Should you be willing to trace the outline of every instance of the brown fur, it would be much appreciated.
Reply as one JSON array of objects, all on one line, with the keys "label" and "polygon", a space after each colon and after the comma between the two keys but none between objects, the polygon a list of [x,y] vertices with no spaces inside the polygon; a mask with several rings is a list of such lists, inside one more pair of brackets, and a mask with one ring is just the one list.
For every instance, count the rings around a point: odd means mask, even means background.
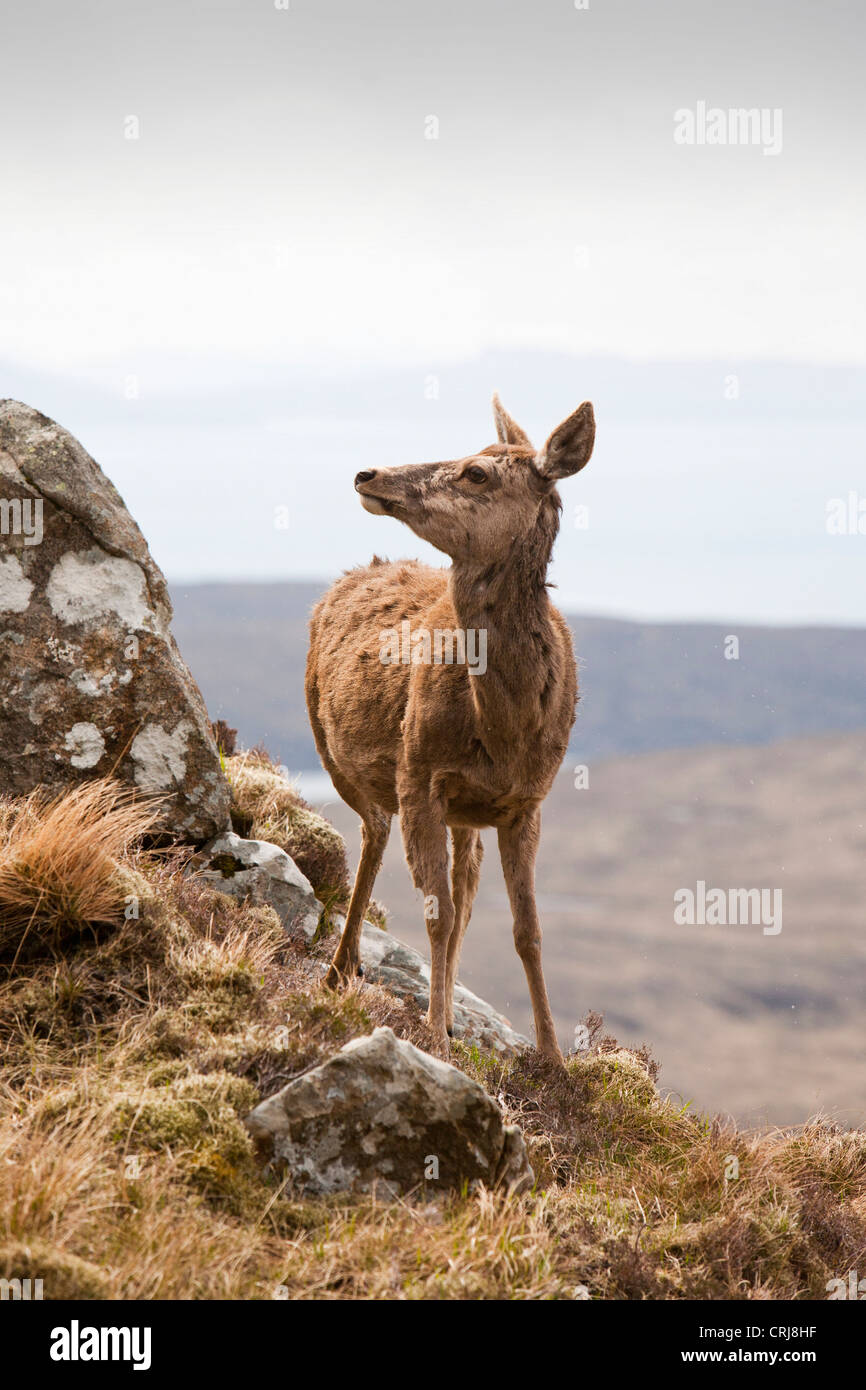
[{"label": "brown fur", "polygon": [[[546,574],[559,523],[560,502],[554,482],[581,469],[591,455],[595,428],[592,407],[586,402],[553,433],[539,454],[493,397],[499,443],[460,460],[361,472],[354,483],[367,510],[396,517],[453,559],[448,571],[409,561],[389,563],[379,559],[340,578],[313,610],[306,680],[308,711],[320,756],[340,795],[362,818],[362,852],[346,922],[328,977],[333,986],[358,972],[361,925],[394,816],[399,813],[405,852],[414,883],[423,892],[431,950],[430,1024],[436,1052],[447,1057],[459,952],[478,882],[481,858],[480,827],[495,826],[513,915],[515,945],[526,970],[540,1051],[561,1057],[541,968],[541,934],[535,906],[534,863],[540,829],[540,808],[564,756],[575,714],[578,681],[569,627],[547,597]],[[414,630],[487,630],[487,670],[473,675],[465,664],[382,664],[382,633],[408,619]],[[454,847],[449,881],[448,828]]]}]

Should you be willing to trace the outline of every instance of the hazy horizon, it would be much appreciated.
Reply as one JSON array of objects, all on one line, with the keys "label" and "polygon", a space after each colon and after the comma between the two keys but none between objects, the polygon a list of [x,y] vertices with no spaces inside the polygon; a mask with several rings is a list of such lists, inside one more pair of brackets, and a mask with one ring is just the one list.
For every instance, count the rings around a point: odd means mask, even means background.
[{"label": "hazy horizon", "polygon": [[360,507],[351,480],[364,467],[461,456],[494,441],[490,396],[494,387],[537,444],[585,397],[594,400],[598,425],[596,447],[588,468],[561,485],[562,525],[550,573],[560,605],[572,611],[652,621],[717,621],[756,624],[861,626],[866,621],[865,534],[828,534],[827,506],[854,493],[866,511],[866,368],[768,362],[738,363],[736,397],[726,396],[727,374],[719,361],[635,363],[624,358],[515,351],[483,354],[428,376],[411,367],[347,372],[265,366],[237,377],[229,370],[203,379],[201,359],[177,360],[174,391],[153,389],[143,377],[137,396],[56,373],[0,365],[0,394],[16,396],[53,417],[79,438],[119,489],[168,579],[175,585],[205,580],[264,581],[333,577],[377,553],[446,565],[448,560],[392,519],[369,516]]},{"label": "hazy horizon", "polygon": [[[599,608],[590,609],[564,600],[554,586],[550,594],[552,602],[567,615],[589,620],[597,618],[626,625],[655,626],[703,626],[715,628],[726,621],[725,615],[683,616],[673,615],[646,617],[627,612],[609,612]],[[199,588],[228,586],[277,587],[284,585],[310,586],[322,590],[334,582],[338,574],[296,574],[288,578],[262,579],[240,575],[227,578],[218,575],[189,579],[166,577],[170,592],[179,592]],[[737,623],[739,630],[762,629],[834,629],[858,631],[866,627],[866,620],[846,622],[841,620],[805,622],[793,619],[770,623],[733,617],[731,621]],[[441,567],[448,568],[448,561],[442,556]]]}]

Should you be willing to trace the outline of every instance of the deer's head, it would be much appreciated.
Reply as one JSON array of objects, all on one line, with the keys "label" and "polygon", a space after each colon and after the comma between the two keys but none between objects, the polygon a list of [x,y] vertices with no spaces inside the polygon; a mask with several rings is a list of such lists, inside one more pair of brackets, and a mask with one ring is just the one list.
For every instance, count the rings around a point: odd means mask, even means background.
[{"label": "deer's head", "polygon": [[493,395],[493,409],[499,443],[458,460],[365,470],[356,474],[355,487],[367,512],[393,516],[407,524],[417,535],[457,561],[488,565],[503,560],[521,540],[530,536],[541,523],[557,517],[559,505],[556,481],[576,473],[586,465],[594,448],[595,424],[592,404],[585,402],[553,432],[541,450],[536,452],[528,438]]}]

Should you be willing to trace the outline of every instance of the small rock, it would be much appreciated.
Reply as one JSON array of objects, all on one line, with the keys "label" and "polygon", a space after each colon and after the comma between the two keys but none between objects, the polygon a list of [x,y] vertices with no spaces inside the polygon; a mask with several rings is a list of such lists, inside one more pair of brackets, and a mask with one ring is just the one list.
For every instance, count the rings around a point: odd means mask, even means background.
[{"label": "small rock", "polygon": [[[425,1012],[429,1003],[430,966],[420,953],[391,934],[365,921],[362,927],[360,950],[365,980],[382,986],[400,998],[412,997]],[[515,1031],[505,1017],[458,981],[454,992],[454,1036],[485,1051],[493,1051],[506,1055],[521,1052],[532,1045],[529,1039]],[[344,919],[337,915],[334,920],[338,932],[342,930]],[[311,941],[316,928],[305,933]]]},{"label": "small rock", "polygon": [[226,832],[211,840],[190,862],[186,873],[203,879],[222,892],[239,900],[272,906],[276,911],[287,933],[301,932],[312,937],[318,924],[321,908],[310,884],[289,856],[277,846],[263,841],[243,839],[233,832]]},{"label": "small rock", "polygon": [[368,1036],[353,1040],[327,1061],[305,1073],[255,1108],[244,1121],[261,1155],[288,1169],[297,1189],[311,1195],[375,1190],[385,1196],[396,1196],[428,1184],[427,1192],[459,1188],[464,1181],[480,1181],[489,1187],[503,1186],[516,1193],[531,1188],[534,1177],[519,1128],[504,1125],[502,1110],[481,1086],[451,1065],[430,1056],[382,1026]]}]

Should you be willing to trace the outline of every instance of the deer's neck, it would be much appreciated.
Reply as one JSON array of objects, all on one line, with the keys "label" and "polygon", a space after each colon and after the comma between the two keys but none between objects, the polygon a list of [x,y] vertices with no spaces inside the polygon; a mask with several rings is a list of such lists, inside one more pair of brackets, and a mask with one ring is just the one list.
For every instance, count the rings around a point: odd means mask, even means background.
[{"label": "deer's neck", "polygon": [[506,752],[532,741],[543,724],[551,682],[560,678],[561,664],[546,586],[549,546],[538,544],[538,536],[516,545],[503,565],[485,567],[468,563],[453,563],[449,587],[458,625],[466,633],[467,647],[473,639],[475,652],[484,651],[486,669],[469,677],[478,721],[478,737],[491,754]]}]

